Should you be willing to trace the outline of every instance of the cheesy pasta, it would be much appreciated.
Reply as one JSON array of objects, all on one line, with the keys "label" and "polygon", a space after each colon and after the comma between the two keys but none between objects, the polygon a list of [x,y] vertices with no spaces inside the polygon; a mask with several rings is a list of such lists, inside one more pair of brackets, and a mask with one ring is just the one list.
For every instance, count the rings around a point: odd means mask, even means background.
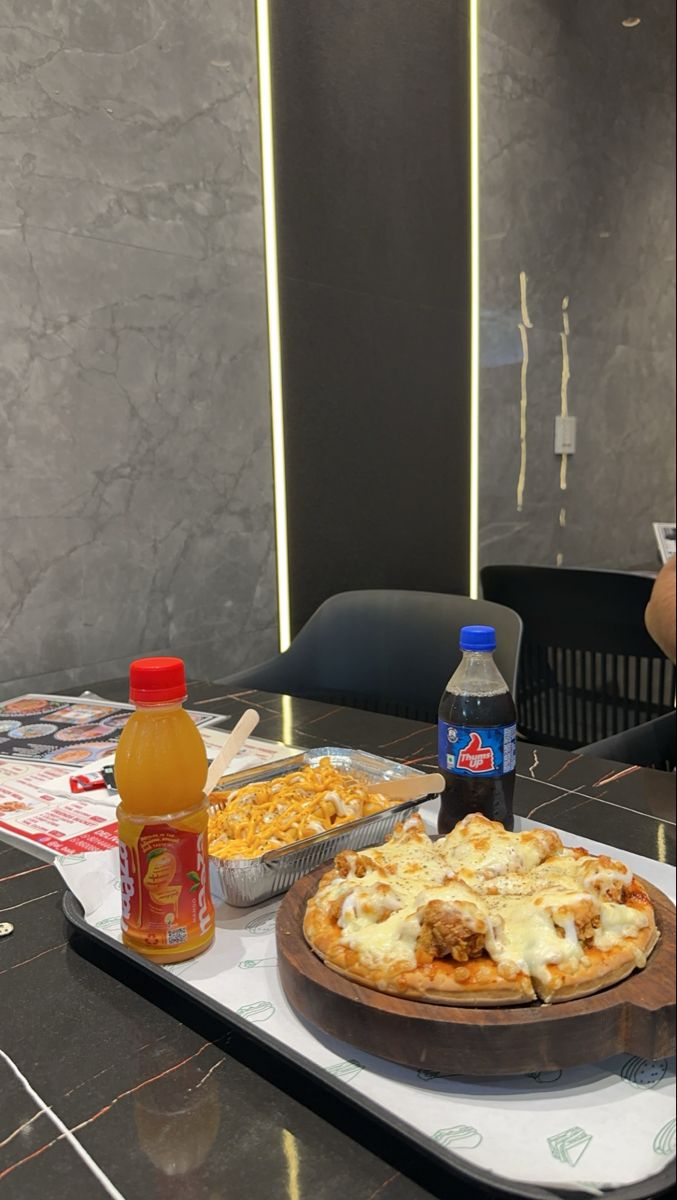
[{"label": "cheesy pasta", "polygon": [[368,791],[364,783],[355,776],[334,767],[328,757],[323,757],[317,766],[307,766],[290,774],[251,784],[233,791],[213,793],[213,801],[222,806],[209,815],[209,853],[222,859],[253,858],[354,820],[387,809],[393,802],[384,796]]}]

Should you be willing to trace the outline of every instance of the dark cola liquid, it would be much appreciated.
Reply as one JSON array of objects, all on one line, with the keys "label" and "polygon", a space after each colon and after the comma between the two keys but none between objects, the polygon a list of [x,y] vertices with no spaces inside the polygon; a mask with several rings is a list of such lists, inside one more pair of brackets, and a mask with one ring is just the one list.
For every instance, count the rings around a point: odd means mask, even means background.
[{"label": "dark cola liquid", "polygon": [[[515,768],[497,778],[461,775],[449,772],[440,761],[439,767],[446,781],[438,819],[438,833],[443,835],[451,831],[459,820],[471,813],[479,812],[492,820],[500,821],[510,831],[513,827],[513,797],[515,778]],[[475,729],[514,725],[516,718],[514,702],[509,692],[492,695],[461,695],[445,692],[440,704],[439,719],[451,725]]]}]

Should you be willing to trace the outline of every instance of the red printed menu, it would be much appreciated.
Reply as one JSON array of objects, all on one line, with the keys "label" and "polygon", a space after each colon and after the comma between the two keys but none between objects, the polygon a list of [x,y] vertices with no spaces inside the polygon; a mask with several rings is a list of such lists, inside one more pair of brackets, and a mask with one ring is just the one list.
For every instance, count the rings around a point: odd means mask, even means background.
[{"label": "red printed menu", "polygon": [[117,844],[117,826],[113,811],[80,799],[70,799],[47,790],[57,779],[64,780],[64,769],[49,765],[0,759],[0,830],[57,854],[70,854],[111,848]]}]

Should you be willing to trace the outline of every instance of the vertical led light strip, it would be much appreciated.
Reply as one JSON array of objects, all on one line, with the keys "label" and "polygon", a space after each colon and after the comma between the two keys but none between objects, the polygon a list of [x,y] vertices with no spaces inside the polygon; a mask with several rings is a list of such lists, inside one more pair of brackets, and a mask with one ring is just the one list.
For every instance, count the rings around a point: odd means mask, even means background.
[{"label": "vertical led light strip", "polygon": [[473,599],[479,596],[479,440],[480,294],[479,259],[480,216],[479,207],[479,61],[478,0],[469,0],[469,61],[470,105],[470,479],[469,594]]},{"label": "vertical led light strip", "polygon": [[270,38],[268,0],[256,0],[257,44],[261,145],[263,210],[269,353],[276,543],[279,640],[280,650],[287,650],[291,640],[285,466],[283,397],[282,384],[277,242]]}]

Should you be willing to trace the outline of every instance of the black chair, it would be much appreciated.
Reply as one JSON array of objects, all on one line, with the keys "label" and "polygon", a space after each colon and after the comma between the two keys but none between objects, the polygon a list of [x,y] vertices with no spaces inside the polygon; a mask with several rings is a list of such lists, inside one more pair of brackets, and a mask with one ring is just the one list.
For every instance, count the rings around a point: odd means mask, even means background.
[{"label": "black chair", "polygon": [[588,755],[637,766],[654,768],[671,771],[675,769],[677,758],[677,712],[673,711],[665,715],[643,724],[629,729],[617,735],[581,748],[582,755]]},{"label": "black chair", "polygon": [[675,670],[646,632],[643,615],[653,586],[652,576],[618,571],[502,565],[484,567],[480,573],[484,597],[514,608],[524,620],[524,636],[521,648],[517,697],[519,731],[526,740],[567,749],[580,748],[673,711],[675,688]]},{"label": "black chair", "polygon": [[454,595],[397,590],[366,590],[340,593],[325,601],[297,634],[288,650],[263,664],[245,669],[218,682],[230,689],[253,688],[429,722],[436,722],[439,702],[447,682],[460,660],[458,633],[463,624],[491,624],[497,629],[496,662],[510,688],[514,691],[522,628],[521,618],[501,605]]}]

